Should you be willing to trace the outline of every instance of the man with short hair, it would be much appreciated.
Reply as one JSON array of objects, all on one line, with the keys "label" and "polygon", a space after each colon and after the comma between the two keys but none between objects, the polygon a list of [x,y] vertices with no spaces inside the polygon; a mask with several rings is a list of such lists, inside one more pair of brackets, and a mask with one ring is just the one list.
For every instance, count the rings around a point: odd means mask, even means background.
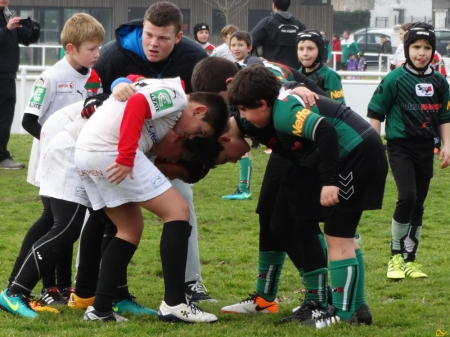
[{"label": "man with short hair", "polygon": [[298,69],[299,63],[297,59],[296,48],[297,48],[296,39],[298,33],[306,29],[305,25],[294,17],[291,13],[287,12],[291,4],[291,0],[274,0],[272,6],[273,14],[269,17],[262,19],[251,32],[253,43],[253,49],[263,48],[262,56],[269,61],[278,62],[295,69]]},{"label": "man with short hair", "polygon": [[144,18],[133,20],[119,26],[116,31],[116,40],[110,42],[101,49],[101,54],[94,68],[102,80],[105,92],[111,92],[110,87],[113,81],[119,77],[125,77],[130,74],[139,74],[147,78],[167,78],[180,77],[184,82],[186,94],[192,92],[190,80],[195,64],[208,55],[203,48],[192,40],[183,36],[181,29],[183,18],[179,9],[173,4],[166,1],[154,3],[147,11]]}]

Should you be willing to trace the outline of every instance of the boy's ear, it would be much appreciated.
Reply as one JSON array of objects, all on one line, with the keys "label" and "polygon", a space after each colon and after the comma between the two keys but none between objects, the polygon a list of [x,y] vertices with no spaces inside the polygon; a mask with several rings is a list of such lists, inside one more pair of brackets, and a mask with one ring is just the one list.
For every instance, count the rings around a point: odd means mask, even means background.
[{"label": "boy's ear", "polygon": [[71,43],[68,43],[66,46],[65,50],[67,54],[69,54],[73,53],[77,50],[75,46]]},{"label": "boy's ear", "polygon": [[218,141],[220,144],[228,142],[230,142],[230,137],[226,135],[221,135],[218,139]]},{"label": "boy's ear", "polygon": [[268,106],[266,101],[264,100],[260,100],[261,108],[262,110],[266,110]]},{"label": "boy's ear", "polygon": [[227,85],[231,83],[233,79],[233,77],[228,77],[225,82],[226,82]]},{"label": "boy's ear", "polygon": [[201,117],[207,113],[208,112],[208,108],[204,105],[198,105],[194,110],[193,114],[194,116],[199,114],[202,115]]}]

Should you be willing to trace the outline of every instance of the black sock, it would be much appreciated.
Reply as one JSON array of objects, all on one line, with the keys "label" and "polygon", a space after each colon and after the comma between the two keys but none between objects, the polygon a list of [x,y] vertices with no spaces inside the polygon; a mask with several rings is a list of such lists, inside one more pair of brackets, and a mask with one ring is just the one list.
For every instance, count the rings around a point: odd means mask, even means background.
[{"label": "black sock", "polygon": [[51,270],[50,270],[43,275],[41,279],[42,283],[42,287],[43,289],[52,288],[56,286],[56,280],[55,269]]},{"label": "black sock", "polygon": [[130,295],[129,290],[127,284],[123,285],[119,285],[116,292],[114,300],[119,302],[126,299],[130,298]]},{"label": "black sock", "polygon": [[106,216],[103,210],[101,212],[89,209],[90,214],[81,234],[79,248],[79,262],[76,275],[75,288],[76,295],[82,298],[89,298],[95,296],[98,280],[98,275],[100,270],[101,252],[104,229],[104,223],[102,220],[102,215]]},{"label": "black sock", "polygon": [[73,244],[71,245],[66,245],[60,252],[60,256],[57,262],[56,267],[56,280],[57,280],[56,284],[57,288],[61,291],[64,289],[70,288],[72,285],[72,270],[73,248]]},{"label": "black sock", "polygon": [[167,305],[174,306],[185,302],[184,282],[188,247],[188,241],[192,228],[188,221],[177,220],[179,221],[171,221],[164,224],[160,244],[160,251],[165,287],[165,292],[164,299]]},{"label": "black sock", "polygon": [[126,275],[126,270],[129,263],[137,248],[134,244],[128,242],[122,239],[116,237],[111,240],[103,256],[97,289],[95,295],[95,299],[93,305],[95,309],[101,312],[107,312],[112,310],[112,302],[115,296],[119,282],[117,275]]}]

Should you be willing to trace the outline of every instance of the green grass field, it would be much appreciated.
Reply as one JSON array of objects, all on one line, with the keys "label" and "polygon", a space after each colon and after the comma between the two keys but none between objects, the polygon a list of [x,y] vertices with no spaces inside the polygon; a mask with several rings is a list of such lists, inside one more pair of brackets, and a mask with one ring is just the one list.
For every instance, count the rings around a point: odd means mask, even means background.
[{"label": "green grass field", "polygon": [[[388,176],[383,210],[365,212],[359,227],[366,264],[366,297],[374,318],[374,325],[358,327],[343,324],[320,330],[310,329],[297,324],[278,325],[280,319],[290,314],[290,310],[300,304],[302,286],[297,272],[290,261],[286,262],[279,291],[280,313],[268,315],[225,315],[220,312],[221,307],[242,300],[254,291],[257,268],[258,242],[258,223],[255,211],[261,182],[268,156],[263,149],[252,150],[253,161],[252,201],[226,201],[221,199],[222,195],[234,192],[238,181],[238,165],[228,164],[211,171],[207,178],[194,186],[194,197],[198,221],[200,251],[203,279],[210,295],[218,299],[220,303],[207,303],[199,305],[204,309],[217,315],[220,321],[215,324],[199,324],[191,325],[162,323],[154,316],[148,317],[128,316],[130,322],[119,324],[94,322],[86,323],[82,321],[83,311],[75,311],[63,306],[59,315],[43,313],[33,320],[16,317],[0,311],[0,336],[148,336],[303,336],[450,336],[450,293],[448,285],[449,269],[449,247],[450,200],[449,195],[450,186],[449,169],[441,170],[436,158],[435,171],[426,205],[422,238],[417,262],[423,264],[423,270],[430,276],[426,279],[408,279],[398,282],[393,282],[385,278],[389,253],[390,222],[396,199],[396,193],[392,175]],[[26,170],[12,171],[0,170],[0,289],[4,288],[24,235],[29,227],[40,215],[42,207],[38,194],[38,189],[26,182]],[[159,241],[162,225],[157,218],[145,212],[146,226],[142,240],[129,268],[129,286],[139,303],[157,310],[163,295],[162,272],[159,257]],[[32,136],[13,135],[9,147],[16,161],[28,163]],[[39,284],[35,290],[37,294],[41,289]]]}]

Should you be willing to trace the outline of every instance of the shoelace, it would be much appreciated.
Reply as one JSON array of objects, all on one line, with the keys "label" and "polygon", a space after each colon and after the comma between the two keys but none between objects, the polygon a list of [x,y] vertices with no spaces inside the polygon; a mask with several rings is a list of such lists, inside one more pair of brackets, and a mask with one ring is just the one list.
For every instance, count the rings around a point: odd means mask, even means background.
[{"label": "shoelace", "polygon": [[319,310],[312,310],[311,312],[313,320],[314,319],[318,319],[322,320],[326,318],[327,317],[321,317],[323,316],[323,312]]},{"label": "shoelace", "polygon": [[134,305],[139,308],[143,308],[145,307],[141,305],[135,301],[136,297],[135,296],[130,294],[130,296],[129,301]]},{"label": "shoelace", "polygon": [[392,266],[395,268],[402,268],[402,267],[404,263],[402,258],[400,257],[398,258],[393,258],[392,261]]},{"label": "shoelace", "polygon": [[192,292],[201,293],[207,293],[207,289],[206,288],[201,282],[197,281],[195,283],[187,285],[191,288]]},{"label": "shoelace", "polygon": [[187,304],[188,306],[195,315],[198,312],[204,312],[203,310],[198,307],[189,299],[187,299]]}]

